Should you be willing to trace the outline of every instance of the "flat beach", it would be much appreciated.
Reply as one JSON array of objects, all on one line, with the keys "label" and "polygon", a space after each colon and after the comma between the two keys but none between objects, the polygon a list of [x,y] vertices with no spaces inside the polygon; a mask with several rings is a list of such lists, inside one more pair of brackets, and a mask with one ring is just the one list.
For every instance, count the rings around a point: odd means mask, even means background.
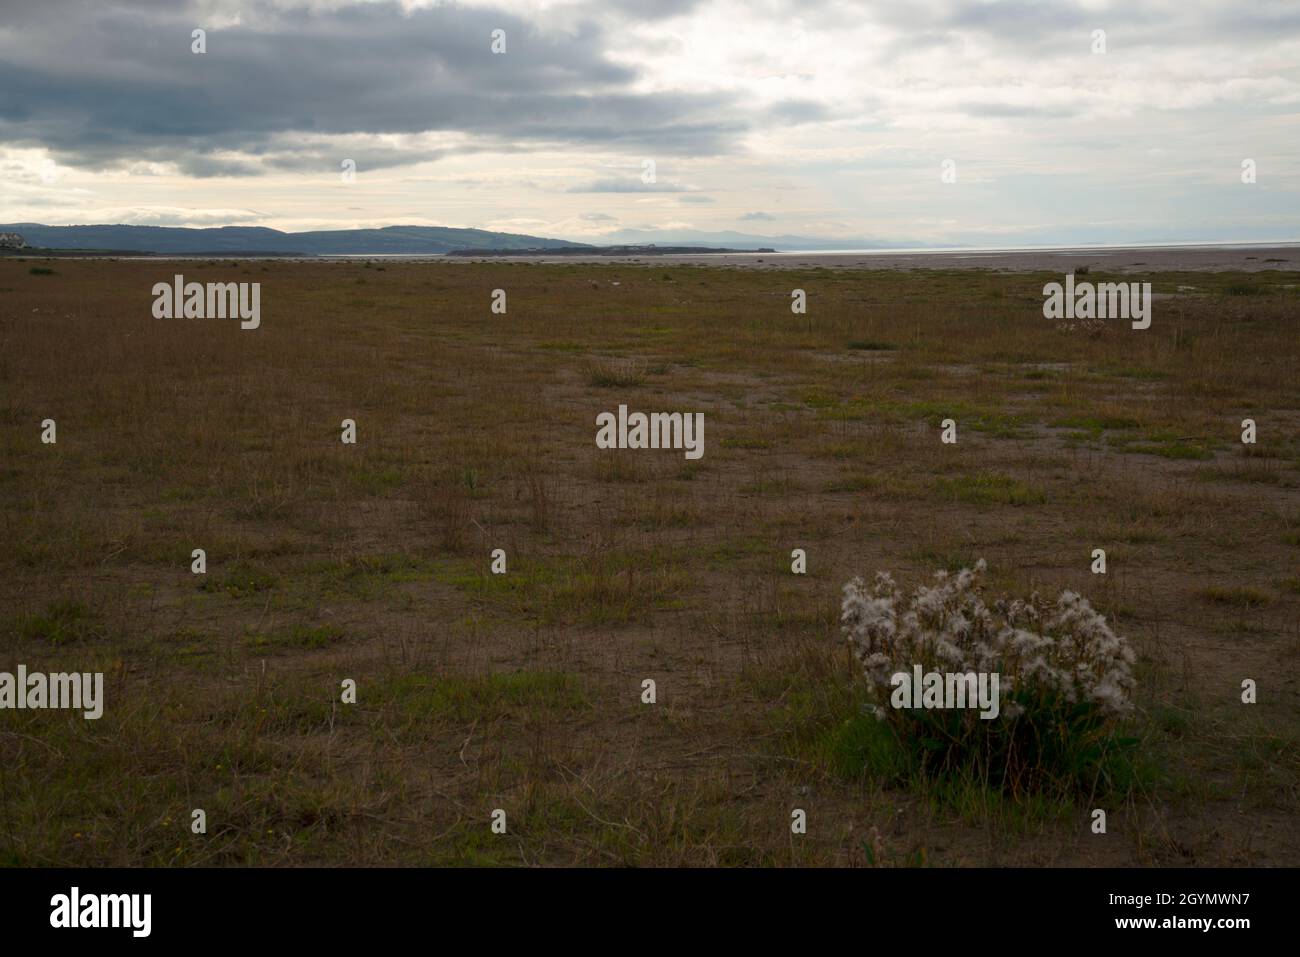
[{"label": "flat beach", "polygon": [[1021,250],[947,250],[819,252],[745,252],[690,255],[596,256],[554,256],[430,257],[459,261],[562,263],[615,263],[623,265],[698,265],[756,269],[855,268],[912,270],[925,269],[984,269],[1011,272],[1049,271],[1067,272],[1079,267],[1125,273],[1182,271],[1201,272],[1295,269],[1300,262],[1300,244],[1274,245],[1127,247]]}]

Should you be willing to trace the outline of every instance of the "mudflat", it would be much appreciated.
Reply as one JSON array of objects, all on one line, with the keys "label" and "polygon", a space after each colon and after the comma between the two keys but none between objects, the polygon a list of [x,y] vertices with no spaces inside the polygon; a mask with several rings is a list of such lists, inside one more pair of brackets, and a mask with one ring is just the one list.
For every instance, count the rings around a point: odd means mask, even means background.
[{"label": "mudflat", "polygon": [[1070,272],[1080,266],[1117,273],[1227,271],[1254,272],[1264,270],[1295,271],[1300,268],[1300,245],[1244,246],[1192,246],[1018,250],[999,251],[965,250],[890,252],[790,252],[608,257],[541,256],[509,257],[517,260],[552,263],[568,262],[655,265],[659,264],[720,266],[736,268],[779,269],[807,268],[897,270],[942,269],[978,269],[1014,272],[1037,271]]}]

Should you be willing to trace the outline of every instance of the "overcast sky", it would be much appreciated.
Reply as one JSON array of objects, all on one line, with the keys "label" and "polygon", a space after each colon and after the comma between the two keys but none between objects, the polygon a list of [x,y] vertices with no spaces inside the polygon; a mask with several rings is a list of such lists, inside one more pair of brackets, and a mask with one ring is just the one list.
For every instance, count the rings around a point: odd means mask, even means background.
[{"label": "overcast sky", "polygon": [[[411,224],[466,226],[590,241],[625,230],[697,230],[943,245],[1300,239],[1300,2],[1260,0],[1141,2],[715,0],[472,0],[460,3],[243,0],[0,0],[0,222],[262,225],[289,230]],[[191,52],[194,29],[205,28],[207,53]],[[1255,160],[1256,183],[1241,182],[1245,159]],[[494,30],[505,31],[505,53],[492,52]],[[351,159],[357,175],[345,183],[340,164]],[[954,162],[955,182],[942,181],[944,160]],[[645,160],[654,160],[655,182],[644,182]],[[1106,53],[1093,52],[1102,29]]]}]

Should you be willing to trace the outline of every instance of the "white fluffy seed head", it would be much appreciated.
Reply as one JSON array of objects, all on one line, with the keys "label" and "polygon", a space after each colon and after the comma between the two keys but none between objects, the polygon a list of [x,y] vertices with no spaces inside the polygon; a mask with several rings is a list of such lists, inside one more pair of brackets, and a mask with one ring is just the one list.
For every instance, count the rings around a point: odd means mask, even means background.
[{"label": "white fluffy seed head", "polygon": [[[936,574],[933,585],[921,585],[905,598],[888,572],[878,572],[869,592],[860,577],[845,584],[841,619],[846,636],[869,683],[878,706],[889,699],[891,675],[920,664],[958,672],[999,672],[1003,691],[1014,688],[1031,698],[1054,693],[1071,702],[1089,701],[1110,717],[1131,711],[1133,651],[1081,595],[1064,590],[1053,605],[1046,605],[1035,592],[1028,600],[1001,598],[988,607],[977,592],[987,565],[982,558],[971,568]],[[1012,720],[1024,710],[1010,701],[1001,713]]]}]

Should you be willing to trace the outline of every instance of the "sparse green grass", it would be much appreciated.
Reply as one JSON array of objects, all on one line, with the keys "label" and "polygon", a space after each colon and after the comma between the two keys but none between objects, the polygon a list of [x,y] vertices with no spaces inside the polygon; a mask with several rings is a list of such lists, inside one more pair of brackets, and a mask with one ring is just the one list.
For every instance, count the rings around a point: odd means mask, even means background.
[{"label": "sparse green grass", "polygon": [[1269,604],[1273,599],[1269,593],[1259,588],[1252,586],[1220,586],[1216,585],[1203,588],[1198,591],[1199,597],[1211,603],[1239,607],[1258,607]]},{"label": "sparse green grass", "polygon": [[376,706],[382,709],[394,708],[404,721],[450,721],[461,723],[492,721],[510,717],[535,719],[544,714],[580,713],[590,709],[591,703],[579,677],[569,673],[523,671],[440,678],[415,675],[392,679],[372,691]]},{"label": "sparse green grass", "polygon": [[258,654],[321,650],[342,641],[344,637],[342,631],[329,626],[309,626],[298,624],[268,632],[259,632],[249,635],[244,642],[249,651]]},{"label": "sparse green grass", "polygon": [[895,500],[904,500],[918,495],[918,486],[914,479],[884,474],[855,474],[849,473],[841,476],[825,484],[822,489],[827,493],[850,492],[864,492],[876,498]]},{"label": "sparse green grass", "polygon": [[[770,712],[767,719],[789,754],[809,769],[851,782],[920,792],[942,812],[957,811],[974,824],[992,817],[1014,830],[1027,822],[1051,820],[1100,797],[1121,801],[1137,789],[1151,786],[1159,777],[1159,768],[1139,755],[1136,737],[1115,738],[1102,756],[1102,773],[1062,783],[1059,789],[1008,792],[984,779],[973,766],[963,765],[938,772],[925,770],[924,757],[931,752],[917,742],[902,742],[887,725],[872,714],[864,683],[821,653],[812,667],[792,663],[783,676],[770,669],[742,674],[742,690],[768,696],[779,690],[780,707]],[[1088,761],[1097,760],[1091,751],[1080,754]],[[1104,792],[1097,790],[1103,780]]]},{"label": "sparse green grass", "polygon": [[461,564],[439,571],[438,578],[461,589],[487,606],[538,624],[626,625],[647,619],[656,609],[674,604],[687,579],[683,568],[671,557],[663,554],[650,559],[631,553],[612,553],[589,558],[567,558],[551,561],[516,561],[505,575]]},{"label": "sparse green grass", "polygon": [[[0,260],[0,316],[14,346],[0,357],[0,620],[11,661],[48,669],[105,670],[108,707],[96,723],[59,713],[0,710],[0,861],[40,865],[740,865],[1191,864],[1295,863],[1285,841],[1258,842],[1254,813],[1297,814],[1296,710],[1276,688],[1296,679],[1299,450],[1288,431],[1299,408],[1296,273],[1152,276],[1158,290],[1197,285],[1147,331],[1076,337],[1041,319],[1042,275],[933,270],[642,270],[616,264],[398,263],[266,263],[280,303],[255,335],[154,322],[124,290],[149,288],[157,263],[60,260],[58,282],[28,279],[28,265]],[[854,574],[966,567],[982,556],[1018,587],[1075,588],[1094,599],[1141,652],[1140,752],[1131,791],[1113,790],[1112,840],[1085,843],[1077,804],[1002,793],[969,776],[924,779],[861,712],[862,692],[838,628],[840,585]],[[645,410],[705,412],[705,455],[593,448],[594,415],[623,400]],[[509,329],[459,305],[505,283],[530,306],[526,323]],[[817,314],[792,323],[773,289],[816,289]],[[1246,414],[1261,420],[1260,446],[1242,451],[1235,428]],[[809,834],[790,840],[791,795],[812,811]],[[1237,704],[1241,675],[1266,676],[1258,706]],[[216,827],[195,841],[185,815],[202,801]],[[510,813],[508,843],[488,831],[488,810]],[[57,417],[59,445],[40,445],[37,424]],[[338,443],[341,417],[358,419],[359,444]],[[1091,548],[1108,549],[1108,574],[1088,573]],[[809,575],[790,574],[791,548],[808,550]],[[208,550],[207,576],[189,574],[191,548]],[[492,549],[508,552],[508,574],[489,573]],[[957,421],[958,444],[939,443],[943,418]],[[641,704],[643,680],[658,682],[658,704]],[[339,700],[344,678],[357,681],[356,705]]]},{"label": "sparse green grass", "polygon": [[1167,431],[1154,430],[1146,433],[1139,437],[1128,435],[1111,437],[1108,442],[1118,450],[1127,453],[1149,454],[1176,460],[1209,460],[1214,458],[1214,443],[1209,440],[1193,436],[1186,436]]},{"label": "sparse green grass", "polygon": [[730,448],[746,450],[765,450],[773,447],[773,441],[757,436],[735,436],[723,438],[720,444],[723,448]]},{"label": "sparse green grass", "polygon": [[411,555],[391,554],[353,556],[340,562],[331,561],[315,563],[308,568],[308,573],[326,595],[368,598],[384,594],[396,585],[427,580],[434,576],[432,564]]},{"label": "sparse green grass", "polygon": [[546,341],[538,343],[538,348],[545,350],[551,351],[571,353],[580,353],[586,351],[587,347],[582,343],[571,341]]},{"label": "sparse green grass", "polygon": [[1045,492],[1010,476],[994,473],[980,473],[978,474],[936,479],[933,486],[936,494],[942,499],[978,505],[991,505],[1000,504],[1018,506],[1041,504],[1047,500]]},{"label": "sparse green grass", "polygon": [[48,603],[42,611],[19,618],[15,629],[20,637],[25,640],[41,642],[53,646],[71,644],[101,634],[100,627],[90,609],[85,603],[76,599],[58,599]]},{"label": "sparse green grass", "polygon": [[1099,434],[1106,430],[1120,430],[1138,428],[1140,425],[1139,421],[1129,416],[1121,415],[1077,413],[1061,417],[1052,423],[1053,427],[1076,429]]},{"label": "sparse green grass", "polygon": [[276,588],[279,583],[278,578],[260,563],[239,559],[226,569],[214,568],[210,559],[206,574],[200,577],[197,587],[206,592],[223,592],[230,597],[238,599],[249,598]]}]

